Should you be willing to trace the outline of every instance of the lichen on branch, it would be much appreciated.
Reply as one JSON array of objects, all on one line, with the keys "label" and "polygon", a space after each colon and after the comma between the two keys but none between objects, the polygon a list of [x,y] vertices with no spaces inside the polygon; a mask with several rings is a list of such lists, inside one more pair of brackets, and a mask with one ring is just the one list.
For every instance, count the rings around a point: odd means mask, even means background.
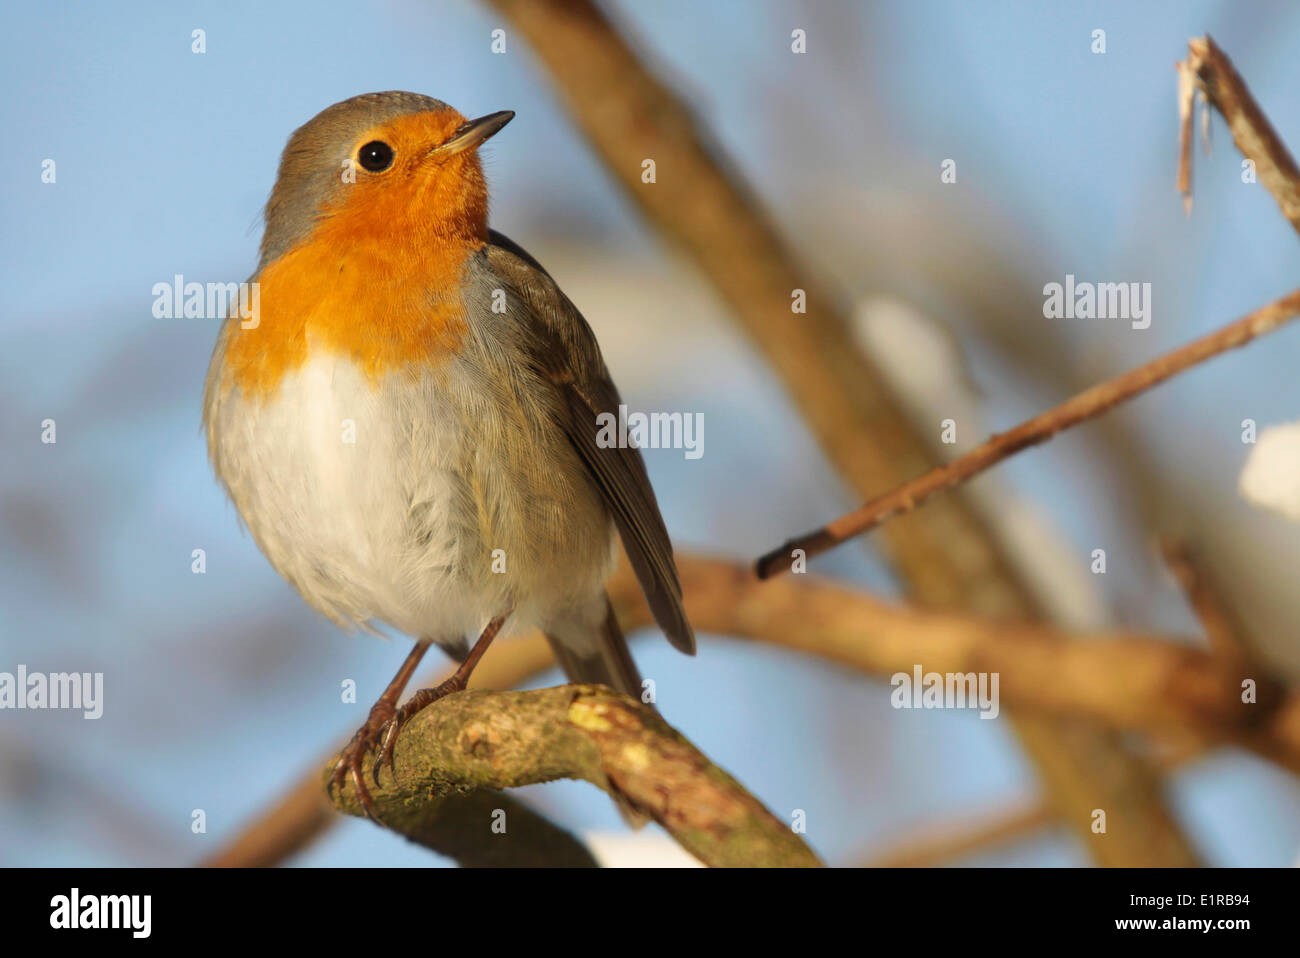
[{"label": "lichen on branch", "polygon": [[[464,802],[467,794],[490,795],[495,791],[561,779],[584,780],[617,797],[665,828],[685,849],[706,864],[717,866],[816,866],[822,864],[799,836],[670,726],[652,709],[602,686],[572,685],[522,692],[467,691],[438,700],[414,717],[397,736],[393,770],[383,769],[379,785],[369,788],[383,826],[444,853],[449,840],[443,820],[449,801]],[[454,830],[483,829],[469,844],[482,845],[485,839],[504,844],[512,840],[511,813],[480,799],[481,821],[474,825],[458,813]],[[335,794],[334,806],[350,815],[363,814],[351,786]]]}]

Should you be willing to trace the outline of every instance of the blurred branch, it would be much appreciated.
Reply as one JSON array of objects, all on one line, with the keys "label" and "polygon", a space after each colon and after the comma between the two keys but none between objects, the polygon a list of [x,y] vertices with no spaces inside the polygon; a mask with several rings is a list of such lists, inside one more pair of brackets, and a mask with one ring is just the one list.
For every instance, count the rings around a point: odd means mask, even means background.
[{"label": "blurred branch", "polygon": [[[512,788],[564,778],[586,781],[620,798],[664,827],[680,844],[706,864],[717,866],[815,866],[821,864],[797,834],[646,706],[601,686],[572,685],[525,692],[466,691],[440,699],[416,715],[398,734],[394,767],[371,792],[382,824],[414,841],[445,853],[449,839],[468,849],[513,843],[517,827],[511,813],[500,816],[501,794],[480,790]],[[477,818],[445,816],[447,800],[466,790],[480,798]],[[352,815],[364,814],[351,788],[336,793],[335,806]],[[327,766],[321,782],[327,781],[333,766]]]},{"label": "blurred branch", "polygon": [[[1190,731],[1206,742],[1237,744],[1300,773],[1300,696],[1177,640],[1122,630],[1076,636],[1048,626],[945,613],[886,603],[854,588],[803,574],[759,583],[740,564],[685,555],[678,562],[691,620],[698,630],[758,640],[839,663],[878,677],[909,674],[918,663],[929,673],[998,673],[1001,704],[1063,717],[1088,717],[1117,729],[1158,733]],[[612,582],[610,593],[621,621],[648,622],[634,583],[621,575]],[[1241,682],[1256,679],[1258,702],[1243,704]]]},{"label": "blurred branch", "polygon": [[[927,442],[913,429],[879,373],[855,343],[843,306],[799,266],[749,189],[687,107],[641,60],[592,0],[488,0],[520,29],[562,94],[573,117],[610,172],[651,223],[680,245],[732,308],[733,315],[778,376],[828,458],[860,497],[871,497],[926,469],[933,461]],[[1164,804],[1155,768],[1100,729],[1017,718],[1014,726],[1060,812],[1100,863],[1120,865],[1183,865],[1195,862],[1194,852]],[[982,521],[961,497],[950,497],[887,527],[882,544],[913,598],[925,605],[1030,619],[1041,610]],[[1105,806],[1123,833],[1102,841],[1089,830],[1091,810]],[[655,182],[642,183],[642,162],[655,160]],[[791,298],[803,291],[807,313],[795,314]]]},{"label": "blurred branch", "polygon": [[1207,35],[1189,41],[1189,57],[1177,64],[1180,75],[1180,115],[1186,100],[1188,113],[1183,122],[1187,129],[1187,143],[1180,142],[1179,187],[1189,199],[1191,194],[1190,171],[1191,156],[1190,137],[1190,91],[1182,77],[1194,77],[1197,87],[1223,116],[1241,153],[1254,163],[1259,181],[1271,192],[1286,219],[1300,232],[1300,169],[1226,54]]},{"label": "blurred branch", "polygon": [[335,815],[318,783],[314,770],[304,776],[273,806],[261,814],[215,854],[199,863],[200,867],[242,868],[276,866],[308,847],[335,821]]},{"label": "blurred branch", "polygon": [[1163,537],[1159,543],[1162,557],[1182,589],[1190,607],[1205,631],[1212,654],[1226,661],[1250,658],[1240,620],[1211,582],[1208,573],[1186,542],[1170,537]]},{"label": "blurred branch", "polygon": [[935,495],[969,480],[1020,451],[1047,441],[1059,433],[1093,418],[1200,363],[1273,332],[1300,314],[1300,290],[1293,291],[1216,331],[1134,369],[1099,384],[991,439],[942,467],[938,466],[810,533],[794,538],[761,557],[757,564],[759,576],[766,578],[788,570],[795,549],[809,559],[911,510]]},{"label": "blurred branch", "polygon": [[[410,822],[406,837],[466,867],[596,867],[597,862],[580,840],[511,796],[487,788],[462,794],[455,792],[438,796],[426,795],[421,807],[422,819]],[[272,812],[254,824],[239,841],[204,863],[207,867],[270,867],[313,843],[337,818],[314,772],[305,776]],[[496,812],[502,813],[509,824],[509,840],[487,831]]]},{"label": "blurred branch", "polygon": [[[931,867],[951,863],[964,857],[1032,838],[1037,832],[1061,824],[1059,816],[1049,803],[1041,801],[1021,801],[973,817],[966,816],[954,821],[928,822],[894,840],[887,849],[864,856],[863,867]],[[1181,730],[1176,734],[1162,737],[1173,742],[1160,753],[1161,766],[1170,771],[1204,755],[1203,742],[1196,736]]]},{"label": "blurred branch", "polygon": [[[426,788],[422,794],[404,793],[406,804],[394,820],[400,824],[391,826],[406,838],[454,861],[462,867],[597,867],[598,863],[583,843],[569,832],[557,826],[517,799],[491,788],[457,791],[453,783],[441,795]],[[502,822],[508,831],[498,834],[491,830],[494,821]],[[353,814],[361,814],[359,806],[347,804],[344,809]]]},{"label": "blurred branch", "polygon": [[888,850],[870,856],[863,867],[905,868],[938,866],[993,847],[1024,839],[1049,826],[1060,824],[1059,818],[1048,804],[1041,802],[1024,802],[977,817],[948,822],[929,823],[897,840]]}]

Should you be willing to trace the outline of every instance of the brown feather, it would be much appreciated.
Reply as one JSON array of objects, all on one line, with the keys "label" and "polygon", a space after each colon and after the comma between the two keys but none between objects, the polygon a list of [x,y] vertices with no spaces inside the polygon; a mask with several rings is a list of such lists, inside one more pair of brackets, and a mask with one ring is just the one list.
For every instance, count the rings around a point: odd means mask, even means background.
[{"label": "brown feather", "polygon": [[608,507],[655,619],[675,647],[687,654],[695,654],[695,637],[682,605],[682,595],[670,541],[640,451],[633,446],[605,448],[598,445],[598,413],[617,414],[621,399],[607,371],[591,328],[545,270],[521,248],[494,230],[484,253],[490,271],[522,300],[526,308],[521,312],[532,325],[533,363],[554,383],[561,397],[560,423]]}]

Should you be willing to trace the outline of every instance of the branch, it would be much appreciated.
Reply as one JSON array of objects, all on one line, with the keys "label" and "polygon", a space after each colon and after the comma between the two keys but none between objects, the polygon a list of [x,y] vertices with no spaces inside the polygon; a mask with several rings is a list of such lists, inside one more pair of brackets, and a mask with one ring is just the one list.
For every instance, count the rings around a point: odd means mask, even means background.
[{"label": "branch", "polygon": [[[893,840],[884,850],[862,856],[863,867],[931,867],[943,865],[979,852],[985,852],[1032,837],[1037,832],[1062,824],[1058,813],[1048,802],[1022,800],[975,816],[928,822]],[[1180,742],[1181,748],[1161,754],[1161,766],[1172,770],[1203,754],[1203,749],[1191,742]]]},{"label": "branch", "polygon": [[1058,433],[1093,418],[1200,363],[1272,332],[1300,315],[1300,289],[1262,307],[1227,326],[1134,369],[1081,392],[1065,402],[989,440],[946,465],[935,468],[814,531],[791,540],[761,557],[756,564],[760,578],[768,578],[790,569],[796,549],[809,559],[916,507],[935,494],[965,482],[1016,453],[1049,440]]},{"label": "branch", "polygon": [[[435,820],[431,820],[418,840],[423,845],[456,861],[461,867],[594,867],[598,864],[582,842],[523,803],[506,795],[485,790],[445,796]],[[314,770],[303,778],[275,807],[226,848],[202,864],[207,867],[272,867],[309,846],[339,819],[334,808],[330,806]],[[475,826],[489,819],[496,808],[504,810],[510,825],[511,841],[484,841]]]},{"label": "branch", "polygon": [[[455,834],[466,847],[515,841],[514,819],[506,813],[504,837],[493,832],[495,804],[502,796],[475,790],[512,788],[564,778],[586,781],[618,797],[663,826],[684,848],[707,864],[717,866],[815,866],[821,864],[788,824],[784,824],[649,708],[601,686],[574,685],[526,692],[471,691],[447,696],[422,711],[398,733],[394,772],[381,774],[381,786],[370,789],[383,825],[439,852],[447,834]],[[445,820],[448,798],[464,791],[480,796],[476,817],[459,815],[454,823]],[[336,794],[336,807],[352,815],[364,814],[350,787]],[[332,767],[327,766],[322,782],[327,781]]]},{"label": "branch", "polygon": [[1227,662],[1251,658],[1240,621],[1235,612],[1211,582],[1207,571],[1186,542],[1165,536],[1158,543],[1164,561],[1182,589],[1192,611],[1204,629],[1212,654]]},{"label": "branch", "polygon": [[[997,622],[924,611],[886,603],[854,588],[803,575],[761,584],[739,563],[678,553],[688,615],[701,631],[761,641],[845,665],[870,676],[886,677],[920,663],[934,671],[966,671],[976,667],[1002,670],[999,692],[1009,702],[1061,714],[1085,713],[1115,726],[1197,740],[1182,751],[1185,757],[1198,751],[1200,743],[1232,737],[1234,727],[1260,735],[1256,750],[1300,771],[1300,704],[1295,695],[1266,690],[1257,709],[1271,720],[1216,722],[1220,699],[1237,701],[1238,673],[1223,674],[1224,662],[1182,644],[1151,636],[1109,632],[1080,637],[1044,627],[1003,625]],[[337,819],[326,802],[315,770],[297,783],[267,817],[250,827],[207,864],[233,866],[274,865],[315,838]],[[476,671],[473,683],[505,686],[529,680],[553,664],[544,638],[533,634],[494,645]],[[654,623],[634,575],[624,563],[608,586],[622,628],[629,634]],[[1042,649],[1047,659],[1032,655],[1018,681],[1022,647]],[[1198,703],[1210,702],[1210,715]],[[441,675],[422,684],[437,685]]]},{"label": "branch", "polygon": [[[1286,219],[1300,232],[1300,169],[1227,56],[1208,35],[1189,41],[1189,58],[1177,64],[1181,77],[1194,77],[1197,87],[1224,117],[1240,152],[1254,163],[1259,181],[1271,192]],[[1179,187],[1190,199],[1190,144],[1180,141]],[[1180,78],[1180,115],[1185,103],[1190,111],[1190,91],[1185,89],[1186,81]],[[1190,112],[1182,123],[1190,133]]]},{"label": "branch", "polygon": [[888,849],[871,855],[864,863],[865,867],[898,868],[935,867],[993,847],[1024,839],[1045,828],[1060,824],[1059,818],[1051,807],[1041,802],[1022,802],[973,817],[954,821],[930,822],[896,840]]},{"label": "branch", "polygon": [[[343,739],[319,759],[274,805],[261,813],[218,852],[200,863],[203,867],[267,867],[279,864],[310,845],[339,819],[318,782],[316,768],[346,744],[349,739]],[[525,682],[554,664],[549,644],[539,635],[498,640],[477,667],[471,681],[471,687],[510,688]],[[450,676],[452,669],[445,668],[427,676],[416,687],[434,687]]]},{"label": "branch", "polygon": [[[782,383],[828,459],[857,495],[867,499],[930,466],[934,460],[927,438],[910,425],[899,402],[856,341],[843,305],[799,264],[744,180],[685,102],[657,78],[592,0],[490,0],[525,36],[559,90],[573,118],[616,181],[653,226],[679,245],[730,306],[732,314]],[[1066,728],[1036,720],[1014,718],[1014,727],[1056,805],[1100,863],[1120,865],[1183,865],[1195,860],[1193,851],[1160,796],[1155,768],[1116,738],[1078,724]],[[931,606],[1024,618],[1040,613],[1039,605],[982,521],[963,497],[953,496],[887,527],[880,545],[897,570],[910,597]],[[1123,840],[1098,841],[1089,828],[1091,809],[1104,806],[1133,827]],[[657,163],[655,183],[641,182],[642,162],[649,157]],[[806,312],[795,316],[790,305],[796,290],[806,293]]]},{"label": "branch", "polygon": [[1183,197],[1185,214],[1190,214],[1192,207],[1192,158],[1193,152],[1192,141],[1193,137],[1192,130],[1194,110],[1195,90],[1194,74],[1186,62],[1178,61],[1175,65],[1178,75],[1179,144],[1178,157],[1177,189]]},{"label": "branch", "polygon": [[302,777],[271,807],[263,812],[217,852],[199,863],[199,867],[230,868],[256,868],[276,866],[313,844],[337,819],[319,785],[314,769]]},{"label": "branch", "polygon": [[[1208,742],[1238,744],[1300,773],[1300,696],[1234,662],[1224,662],[1182,641],[1120,630],[1076,636],[1054,627],[935,612],[886,603],[849,586],[802,574],[761,584],[740,564],[682,556],[678,560],[689,616],[699,631],[750,638],[835,661],[871,675],[888,678],[921,665],[927,673],[997,672],[1001,704],[1058,716],[1087,717],[1117,729],[1159,732],[1189,730]],[[611,584],[610,594],[622,622],[627,608],[645,602],[622,575]],[[1243,704],[1241,682],[1249,677],[1258,683],[1258,703]],[[646,621],[639,610],[631,617]]]}]

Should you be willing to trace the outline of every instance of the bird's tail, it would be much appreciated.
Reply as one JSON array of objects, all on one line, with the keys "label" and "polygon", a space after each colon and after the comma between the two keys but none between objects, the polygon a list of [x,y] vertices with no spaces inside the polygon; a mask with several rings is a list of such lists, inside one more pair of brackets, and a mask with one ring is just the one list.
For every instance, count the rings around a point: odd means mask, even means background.
[{"label": "bird's tail", "polygon": [[[588,616],[573,616],[548,624],[545,634],[558,662],[571,682],[602,684],[642,701],[642,680],[607,595],[602,594],[603,616],[594,604]],[[635,829],[643,826],[648,820],[645,816],[631,808],[621,797],[614,796],[615,803],[627,824]]]},{"label": "bird's tail", "polygon": [[546,636],[556,658],[571,682],[603,684],[639,700],[642,695],[642,680],[620,628],[607,595],[602,595],[603,615],[587,617],[570,617],[548,625]]}]

